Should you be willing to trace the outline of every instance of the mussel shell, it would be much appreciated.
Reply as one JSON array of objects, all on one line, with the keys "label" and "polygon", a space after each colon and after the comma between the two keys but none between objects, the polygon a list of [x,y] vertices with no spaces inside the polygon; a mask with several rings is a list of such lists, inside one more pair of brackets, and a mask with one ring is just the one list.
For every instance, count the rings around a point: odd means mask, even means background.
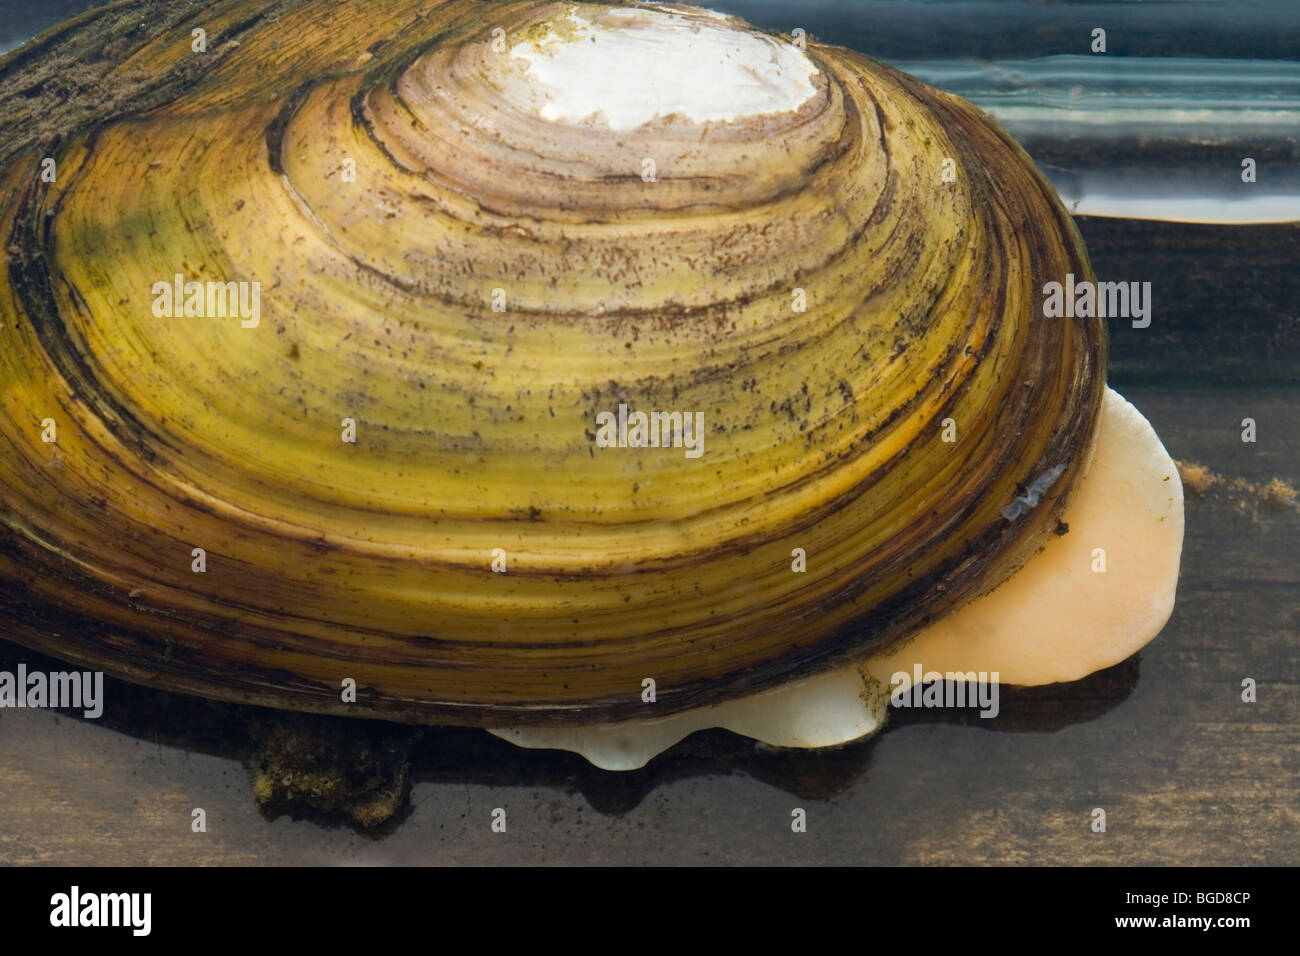
[{"label": "mussel shell", "polygon": [[[68,131],[55,149],[57,182],[40,182],[41,149],[10,157],[0,189],[0,230],[11,253],[1,288],[0,602],[4,636],[61,658],[173,690],[284,707],[485,726],[644,717],[643,678],[655,679],[659,714],[748,693],[895,642],[1013,573],[1053,530],[1086,463],[1104,387],[1105,331],[1099,319],[1043,319],[1044,282],[1093,278],[1080,237],[1050,186],[1019,147],[974,107],[857,53],[812,43],[816,93],[797,111],[701,125],[674,115],[630,131],[540,119],[492,42],[495,27],[514,39],[567,14],[574,4],[421,3],[304,5],[272,22],[257,3],[214,3],[195,24],[228,24],[240,44],[168,102]],[[261,324],[243,329],[237,319],[154,317],[152,287],[180,272],[186,279],[260,282]],[[704,451],[597,448],[595,416],[619,408],[704,413]],[[131,67],[166,73],[188,54],[189,32],[137,53]],[[1008,519],[1004,508],[1050,477],[1038,506]],[[358,703],[340,702],[343,678],[358,683]],[[40,441],[43,419],[58,422],[57,445]],[[340,441],[342,418],[356,420],[357,444]],[[207,572],[190,570],[194,547],[207,550]],[[795,548],[807,552],[807,573],[791,572]],[[643,157],[656,159],[657,181],[642,180]],[[507,553],[507,573],[492,571],[494,548]]]}]

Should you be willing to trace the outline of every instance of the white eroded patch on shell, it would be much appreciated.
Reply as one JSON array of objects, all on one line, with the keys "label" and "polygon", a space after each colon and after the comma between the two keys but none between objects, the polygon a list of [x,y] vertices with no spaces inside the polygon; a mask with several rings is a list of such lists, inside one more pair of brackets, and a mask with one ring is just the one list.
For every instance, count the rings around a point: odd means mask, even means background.
[{"label": "white eroded patch on shell", "polygon": [[[1177,468],[1148,421],[1119,394],[1108,388],[1103,403],[1094,458],[1066,515],[1069,533],[1054,538],[1011,579],[920,633],[914,640],[890,652],[757,695],[659,719],[575,728],[528,728],[492,731],[522,747],[572,750],[607,770],[634,770],[696,730],[719,727],[780,747],[821,747],[842,744],[871,734],[883,724],[891,675],[921,667],[922,671],[996,673],[1003,684],[1034,685],[1075,680],[1125,660],[1158,634],[1172,612],[1180,562],[1183,533],[1183,494]],[[1107,571],[1094,572],[1096,548],[1106,550]]]},{"label": "white eroded patch on shell", "polygon": [[543,38],[516,43],[509,51],[510,57],[523,62],[543,119],[573,123],[599,122],[615,130],[629,130],[675,114],[694,123],[733,122],[742,118],[796,110],[816,94],[812,78],[819,72],[806,54],[793,45],[702,18],[653,9],[612,9],[595,21],[586,19],[574,6],[565,21],[553,27]]}]

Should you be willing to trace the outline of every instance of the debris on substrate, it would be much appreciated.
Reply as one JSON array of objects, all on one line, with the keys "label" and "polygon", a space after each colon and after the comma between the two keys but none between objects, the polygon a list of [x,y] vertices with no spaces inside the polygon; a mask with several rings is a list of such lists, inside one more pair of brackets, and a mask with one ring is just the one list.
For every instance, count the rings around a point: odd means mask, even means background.
[{"label": "debris on substrate", "polygon": [[1261,509],[1275,511],[1300,510],[1296,489],[1286,482],[1276,477],[1266,482],[1257,483],[1241,478],[1231,478],[1217,473],[1202,465],[1185,461],[1176,461],[1180,477],[1190,499],[1195,500],[1211,497],[1226,499],[1242,514],[1256,516]]},{"label": "debris on substrate", "polygon": [[277,712],[254,717],[250,728],[254,749],[249,761],[253,790],[261,806],[270,812],[306,810],[328,815],[343,814],[363,828],[376,828],[394,820],[409,802],[411,752],[420,735],[420,729],[381,722]]}]

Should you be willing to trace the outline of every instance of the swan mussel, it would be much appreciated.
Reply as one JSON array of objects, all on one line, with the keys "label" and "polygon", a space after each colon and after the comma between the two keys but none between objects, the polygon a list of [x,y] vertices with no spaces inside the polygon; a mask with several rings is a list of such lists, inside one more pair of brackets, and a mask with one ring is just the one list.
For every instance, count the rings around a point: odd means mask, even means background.
[{"label": "swan mussel", "polygon": [[[105,77],[138,90],[115,109],[9,151],[0,203],[9,261],[0,290],[5,458],[0,468],[0,591],[7,638],[56,657],[178,692],[289,709],[493,728],[523,744],[584,749],[612,727],[622,741],[656,727],[603,765],[631,765],[694,726],[730,725],[776,742],[824,745],[879,725],[879,663],[932,648],[966,648],[1004,678],[1027,643],[1045,650],[1021,683],[1116,662],[1156,634],[1168,616],[1181,541],[1181,494],[1103,502],[1158,517],[1167,533],[1142,587],[1161,596],[1144,615],[1127,610],[1113,635],[1056,635],[1061,587],[1015,584],[1087,529],[1076,513],[1090,467],[1163,479],[1168,457],[1145,421],[1105,388],[1106,329],[1097,317],[1042,318],[1042,288],[1066,275],[1094,279],[1080,235],[1047,182],[1013,140],[973,106],[856,52],[761,33],[732,18],[689,7],[401,0],[378,7],[307,1],[272,15],[266,4],[225,0],[179,18]],[[991,600],[1039,610],[1037,633],[951,635]],[[823,734],[789,730],[808,696],[849,716]],[[1127,608],[1131,581],[1110,574],[1103,599]],[[1108,447],[1107,428],[1132,440]]]}]

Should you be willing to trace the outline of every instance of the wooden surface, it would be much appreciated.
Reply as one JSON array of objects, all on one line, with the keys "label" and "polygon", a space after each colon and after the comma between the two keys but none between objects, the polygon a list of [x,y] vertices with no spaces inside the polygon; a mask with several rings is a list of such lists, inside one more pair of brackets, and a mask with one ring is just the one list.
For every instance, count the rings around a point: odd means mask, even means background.
[{"label": "wooden surface", "polygon": [[[1177,607],[1165,631],[1135,659],[1079,683],[1003,694],[1001,716],[988,721],[964,712],[895,712],[887,729],[872,740],[830,752],[774,752],[719,731],[695,736],[636,774],[604,774],[573,755],[520,751],[479,731],[429,729],[414,754],[412,799],[403,817],[376,836],[333,820],[261,814],[249,786],[247,711],[109,684],[109,711],[97,722],[46,711],[0,710],[0,861],[72,864],[202,863],[913,863],[1300,864],[1300,577],[1296,562],[1300,512],[1221,487],[1188,502],[1186,541]],[[1300,401],[1297,397],[1295,227],[1234,231],[1083,221],[1099,277],[1154,281],[1156,309],[1148,338],[1117,328],[1110,380],[1148,416],[1174,456],[1250,482],[1300,478]],[[21,649],[0,644],[0,669],[34,657]],[[1258,443],[1240,442],[1242,417],[1258,422]],[[205,808],[209,832],[191,833],[191,809]],[[807,810],[807,833],[790,832],[791,810]],[[1241,702],[1241,681],[1258,681],[1258,702]],[[490,831],[491,812],[507,809],[507,833]],[[1107,832],[1089,829],[1094,807],[1107,810]]]}]

